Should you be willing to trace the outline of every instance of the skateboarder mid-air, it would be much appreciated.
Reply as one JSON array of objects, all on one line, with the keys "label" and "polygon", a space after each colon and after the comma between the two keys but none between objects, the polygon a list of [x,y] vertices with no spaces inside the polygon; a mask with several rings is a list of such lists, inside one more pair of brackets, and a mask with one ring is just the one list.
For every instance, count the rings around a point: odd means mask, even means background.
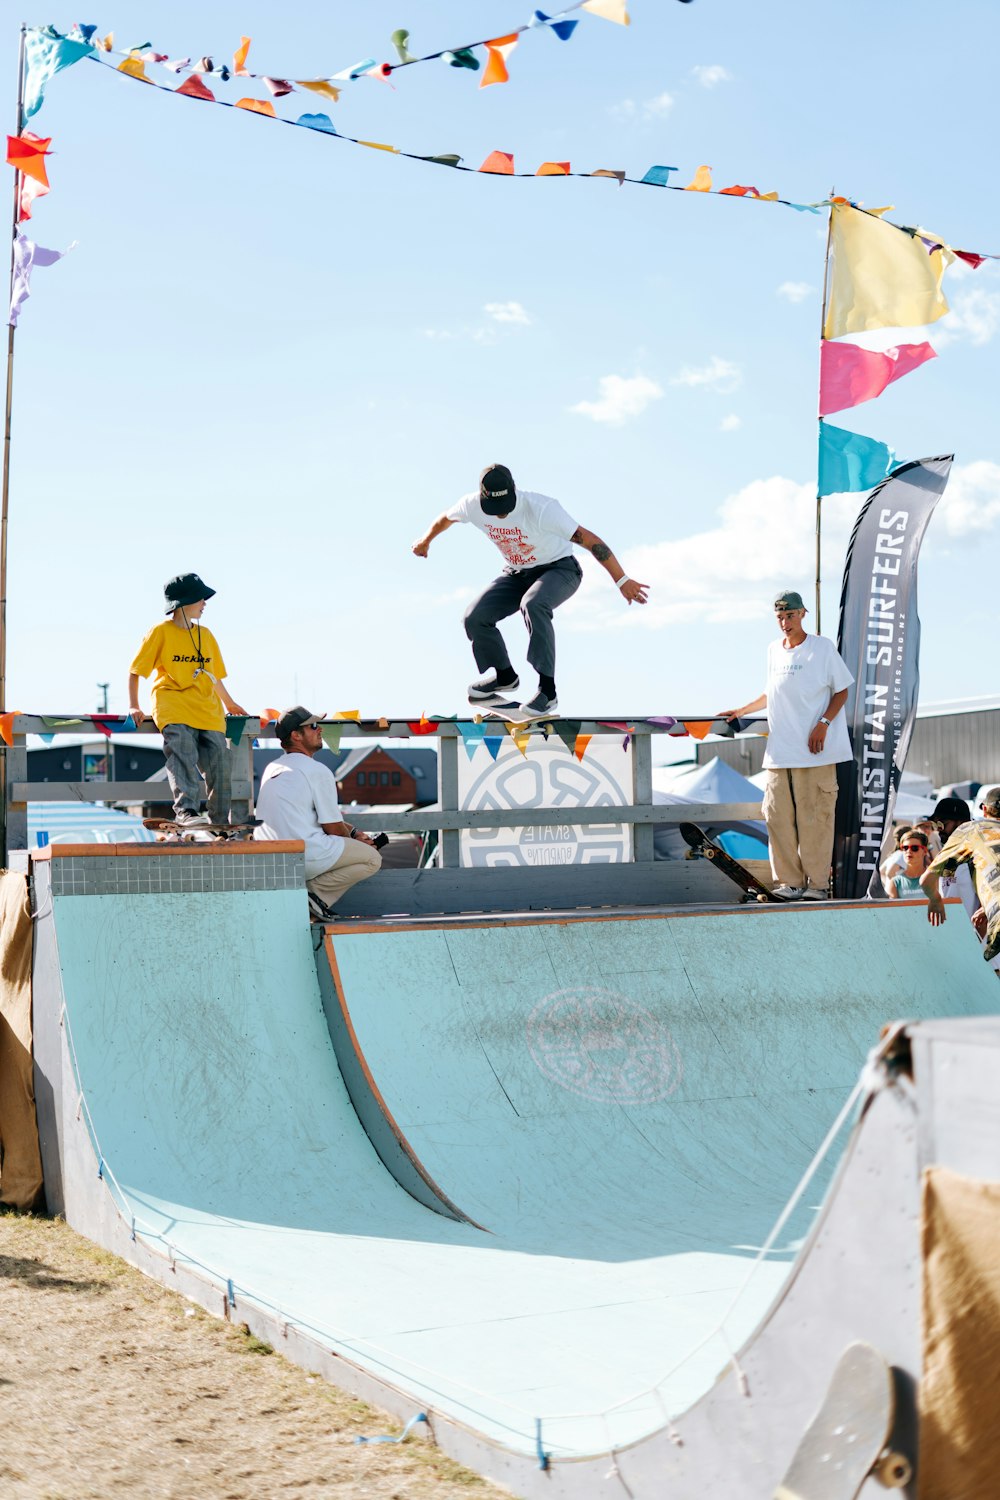
[{"label": "skateboarder mid-air", "polygon": [[[472,523],[498,547],[505,561],[503,571],[467,609],[464,624],[481,677],[469,685],[468,698],[473,706],[504,709],[504,717],[520,723],[558,714],[555,674],[555,643],[552,612],[574,594],[582,581],[582,570],[572,551],[574,544],[587,549],[605,569],[628,603],[646,603],[648,586],[629,578],[609,547],[593,532],[575,522],[556,499],[516,487],[508,467],[493,463],[483,470],[478,491],[466,495],[448,511],[440,515],[411,549],[416,556],[426,558],[432,540],[456,523]],[[520,683],[496,623],[520,611],[530,636],[527,659],[540,678],[537,694],[523,703],[513,699]]]}]

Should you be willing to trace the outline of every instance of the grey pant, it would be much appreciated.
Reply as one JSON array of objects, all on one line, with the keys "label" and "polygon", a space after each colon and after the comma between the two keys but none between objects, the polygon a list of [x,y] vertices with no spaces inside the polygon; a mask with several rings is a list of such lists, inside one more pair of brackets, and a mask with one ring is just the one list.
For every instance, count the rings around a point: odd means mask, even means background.
[{"label": "grey pant", "polygon": [[495,623],[520,611],[529,633],[528,664],[541,675],[555,676],[555,641],[552,618],[553,611],[576,592],[582,580],[582,570],[575,557],[570,556],[553,563],[505,574],[494,580],[466,611],[464,622],[477,666],[483,672],[492,667],[503,673],[511,668],[505,642]]},{"label": "grey pant", "polygon": [[231,797],[230,763],[224,732],[195,729],[183,724],[169,724],[162,728],[167,776],[173,796],[175,814],[200,811],[203,789],[202,774],[207,785],[209,817],[213,823],[225,823],[229,820]]}]

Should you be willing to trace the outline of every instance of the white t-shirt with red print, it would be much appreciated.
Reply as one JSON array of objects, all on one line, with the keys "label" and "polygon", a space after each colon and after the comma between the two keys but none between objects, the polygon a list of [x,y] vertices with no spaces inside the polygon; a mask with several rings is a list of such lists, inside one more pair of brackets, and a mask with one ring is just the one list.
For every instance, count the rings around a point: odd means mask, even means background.
[{"label": "white t-shirt with red print", "polygon": [[579,527],[557,500],[539,493],[517,488],[514,509],[505,517],[488,515],[483,512],[478,491],[463,497],[446,514],[451,522],[471,523],[486,534],[504,556],[506,572],[515,572],[556,562],[573,554],[571,538]]}]

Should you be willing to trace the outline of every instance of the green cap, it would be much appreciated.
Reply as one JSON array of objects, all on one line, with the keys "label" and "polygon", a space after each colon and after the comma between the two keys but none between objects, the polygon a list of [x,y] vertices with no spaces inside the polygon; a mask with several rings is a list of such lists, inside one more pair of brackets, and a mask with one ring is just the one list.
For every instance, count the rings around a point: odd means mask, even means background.
[{"label": "green cap", "polygon": [[774,602],[774,611],[785,611],[796,610],[805,608],[803,600],[799,592],[792,590],[785,590],[778,594]]}]

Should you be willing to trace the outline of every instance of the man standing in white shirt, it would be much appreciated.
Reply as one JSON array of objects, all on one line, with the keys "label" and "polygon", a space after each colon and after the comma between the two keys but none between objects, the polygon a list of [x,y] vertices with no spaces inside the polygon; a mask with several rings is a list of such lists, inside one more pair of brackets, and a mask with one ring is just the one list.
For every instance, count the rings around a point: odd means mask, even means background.
[{"label": "man standing in white shirt", "polygon": [[[504,717],[519,723],[558,714],[555,678],[555,640],[552,620],[553,610],[570,598],[582,582],[582,569],[573,554],[574,543],[588,549],[609,574],[628,603],[646,603],[648,586],[630,579],[602,538],[575,522],[556,499],[516,487],[508,467],[493,463],[482,472],[479,490],[464,497],[450,510],[439,516],[411,549],[416,556],[426,558],[432,540],[456,523],[471,523],[486,534],[505,558],[504,570],[466,611],[464,624],[481,677],[470,685],[467,695],[472,705],[502,709]],[[510,701],[520,682],[496,623],[520,611],[529,633],[528,663],[539,674],[539,692],[527,702]]]},{"label": "man standing in white shirt", "polygon": [[769,646],[767,688],[757,699],[724,715],[732,720],[767,707],[769,734],[763,765],[768,772],[763,807],[776,894],[792,899],[827,899],[833,852],[838,763],[853,758],[844,709],[853,676],[830,640],[804,632],[802,622],[806,612],[800,593],[788,590],[778,595],[774,605],[780,637]]},{"label": "man standing in white shirt", "polygon": [[284,753],[265,768],[255,809],[260,824],[253,833],[256,840],[303,840],[305,845],[305,874],[314,916],[330,915],[337,899],[353,885],[377,873],[383,861],[370,836],[349,826],[342,818],[335,775],[326,765],[313,759],[324,744],[318,717],[300,705],[283,712],[274,728]]}]

